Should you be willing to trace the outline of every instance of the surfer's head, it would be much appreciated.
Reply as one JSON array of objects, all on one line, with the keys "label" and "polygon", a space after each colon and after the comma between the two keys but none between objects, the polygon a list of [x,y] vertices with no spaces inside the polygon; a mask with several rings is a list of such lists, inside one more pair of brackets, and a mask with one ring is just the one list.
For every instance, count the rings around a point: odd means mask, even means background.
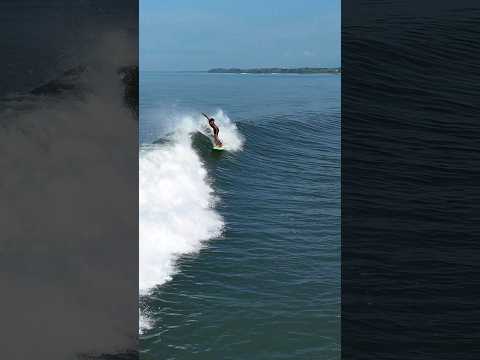
[{"label": "surfer's head", "polygon": [[212,123],[216,120],[214,118],[210,118],[209,121],[209,123]]}]

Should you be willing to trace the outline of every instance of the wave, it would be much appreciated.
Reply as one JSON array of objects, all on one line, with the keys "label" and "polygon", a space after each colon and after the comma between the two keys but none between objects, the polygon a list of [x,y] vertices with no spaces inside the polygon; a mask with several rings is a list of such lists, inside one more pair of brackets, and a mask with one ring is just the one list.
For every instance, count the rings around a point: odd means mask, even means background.
[{"label": "wave", "polygon": [[[198,252],[207,240],[221,236],[225,221],[215,209],[215,205],[219,200],[212,186],[204,163],[193,145],[192,134],[202,134],[211,138],[210,131],[204,117],[177,114],[163,121],[163,136],[157,144],[144,146],[140,149],[139,164],[139,284],[141,295],[146,295],[154,288],[170,280],[176,271],[175,263],[180,256]],[[241,150],[244,140],[233,121],[220,110],[214,116],[220,129],[220,136],[226,150],[232,152]],[[140,328],[147,328],[149,322],[145,314],[141,314]]]}]

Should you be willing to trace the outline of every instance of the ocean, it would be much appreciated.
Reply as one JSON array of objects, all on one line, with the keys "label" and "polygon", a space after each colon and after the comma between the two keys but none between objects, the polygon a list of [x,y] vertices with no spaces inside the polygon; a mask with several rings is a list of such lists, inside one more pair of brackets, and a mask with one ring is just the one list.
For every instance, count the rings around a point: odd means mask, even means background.
[{"label": "ocean", "polygon": [[[340,122],[340,103],[341,75],[259,74],[255,75],[213,74],[198,72],[141,72],[140,79],[139,231],[140,341],[141,359],[340,359]],[[211,133],[202,111],[216,119],[226,151],[212,152]]]}]

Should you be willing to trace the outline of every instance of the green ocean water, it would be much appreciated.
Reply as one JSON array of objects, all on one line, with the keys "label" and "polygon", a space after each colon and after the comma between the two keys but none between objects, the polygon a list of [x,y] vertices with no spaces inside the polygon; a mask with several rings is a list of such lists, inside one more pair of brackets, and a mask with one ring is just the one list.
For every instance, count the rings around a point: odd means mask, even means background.
[{"label": "green ocean water", "polygon": [[[142,72],[140,79],[140,263],[140,272],[142,327],[140,346],[142,359],[340,359],[340,75],[255,75]],[[208,133],[199,114],[203,111],[217,117],[222,140],[237,144],[229,151],[212,153]]]}]

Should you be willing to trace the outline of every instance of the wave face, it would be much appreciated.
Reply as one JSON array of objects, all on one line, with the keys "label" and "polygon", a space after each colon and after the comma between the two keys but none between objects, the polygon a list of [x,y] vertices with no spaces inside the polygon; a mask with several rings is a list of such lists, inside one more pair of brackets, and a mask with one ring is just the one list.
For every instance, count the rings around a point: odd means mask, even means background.
[{"label": "wave face", "polygon": [[[153,288],[170,280],[176,271],[175,262],[180,256],[198,252],[206,240],[221,236],[225,222],[215,209],[215,203],[220,200],[216,195],[209,179],[205,165],[193,146],[192,135],[200,133],[210,138],[210,130],[203,116],[175,115],[164,121],[163,131],[164,135],[159,144],[144,146],[140,149],[139,166],[139,276],[140,295],[145,295]],[[221,110],[213,115],[220,129],[220,137],[227,151],[240,151],[244,141],[236,126]],[[148,327],[148,320],[141,316],[140,327]]]}]

